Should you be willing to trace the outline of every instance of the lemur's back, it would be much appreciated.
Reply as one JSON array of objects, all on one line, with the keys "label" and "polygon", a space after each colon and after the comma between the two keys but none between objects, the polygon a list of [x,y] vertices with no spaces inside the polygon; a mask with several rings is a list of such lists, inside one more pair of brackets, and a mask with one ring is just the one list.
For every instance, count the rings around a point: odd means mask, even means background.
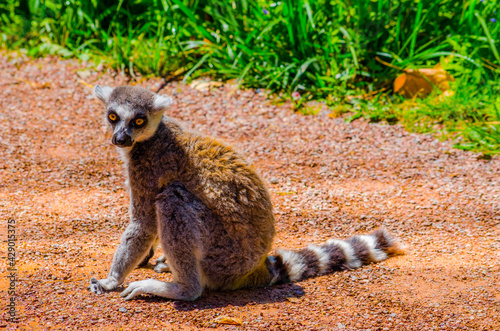
[{"label": "lemur's back", "polygon": [[[173,119],[165,118],[164,122],[168,131],[173,133],[174,139],[184,150],[183,170],[179,174],[178,181],[184,185],[186,189],[198,198],[214,213],[213,224],[205,224],[201,229],[206,232],[200,236],[201,246],[199,251],[207,257],[206,266],[202,269],[217,269],[215,270],[204,270],[205,273],[211,273],[215,283],[225,279],[224,273],[228,279],[221,284],[214,284],[214,288],[232,286],[232,280],[240,278],[247,273],[262,264],[271,248],[275,232],[274,221],[270,196],[262,180],[249,163],[244,160],[242,156],[229,146],[213,138],[189,130],[185,130]],[[209,280],[208,287],[212,287]]]}]

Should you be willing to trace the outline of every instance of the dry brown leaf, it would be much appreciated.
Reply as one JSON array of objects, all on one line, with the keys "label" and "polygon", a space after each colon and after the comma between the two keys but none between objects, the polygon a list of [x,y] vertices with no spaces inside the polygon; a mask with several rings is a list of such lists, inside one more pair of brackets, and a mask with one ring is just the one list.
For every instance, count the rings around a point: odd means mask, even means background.
[{"label": "dry brown leaf", "polygon": [[190,83],[190,87],[197,90],[201,92],[206,92],[210,90],[211,88],[215,87],[219,87],[223,85],[223,83],[221,82],[213,81],[197,80],[193,80],[191,84]]},{"label": "dry brown leaf", "polygon": [[297,298],[293,297],[287,297],[287,300],[290,302],[294,303],[298,303],[301,301]]},{"label": "dry brown leaf", "polygon": [[20,82],[24,82],[29,84],[32,88],[37,89],[41,89],[46,88],[48,89],[52,87],[51,83],[50,82],[46,82],[42,84],[30,80],[24,79],[19,79],[16,81]]},{"label": "dry brown leaf", "polygon": [[407,98],[412,98],[416,96],[424,97],[430,94],[433,90],[435,86],[444,92],[450,89],[450,85],[449,82],[455,79],[446,70],[442,69],[440,63],[433,68],[413,69],[408,69],[402,74],[397,77],[394,82],[394,92],[398,93]]},{"label": "dry brown leaf", "polygon": [[86,79],[91,76],[91,72],[88,70],[80,70],[75,73],[82,79]]},{"label": "dry brown leaf", "polygon": [[226,324],[237,325],[241,325],[242,323],[241,319],[227,316],[225,314],[214,319],[212,322],[220,324]]},{"label": "dry brown leaf", "polygon": [[82,80],[78,80],[78,84],[79,83],[87,87],[92,90],[93,90],[94,86]]}]

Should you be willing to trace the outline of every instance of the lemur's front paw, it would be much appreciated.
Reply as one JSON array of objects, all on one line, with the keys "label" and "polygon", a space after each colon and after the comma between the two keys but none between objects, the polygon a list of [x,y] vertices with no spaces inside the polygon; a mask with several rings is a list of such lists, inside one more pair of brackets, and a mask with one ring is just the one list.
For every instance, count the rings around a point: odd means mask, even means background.
[{"label": "lemur's front paw", "polygon": [[90,291],[99,295],[100,294],[102,294],[104,289],[103,288],[99,282],[98,280],[93,277],[92,276],[90,283],[89,289]]},{"label": "lemur's front paw", "polygon": [[98,294],[102,294],[105,291],[107,291],[115,289],[118,285],[117,281],[109,278],[101,280],[98,280],[93,277],[92,276],[90,283],[89,290],[94,293]]}]

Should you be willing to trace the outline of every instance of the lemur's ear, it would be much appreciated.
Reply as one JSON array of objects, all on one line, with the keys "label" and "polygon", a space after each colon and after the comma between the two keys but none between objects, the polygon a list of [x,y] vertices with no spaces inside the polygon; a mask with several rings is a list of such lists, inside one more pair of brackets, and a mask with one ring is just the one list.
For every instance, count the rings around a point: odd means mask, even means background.
[{"label": "lemur's ear", "polygon": [[96,85],[92,91],[93,95],[103,102],[107,104],[109,101],[110,96],[113,90],[113,88],[106,86],[102,86]]},{"label": "lemur's ear", "polygon": [[162,95],[157,95],[159,94],[155,95],[153,103],[153,109],[156,113],[156,111],[161,111],[167,109],[172,103],[173,105],[173,99],[170,97],[166,97]]}]

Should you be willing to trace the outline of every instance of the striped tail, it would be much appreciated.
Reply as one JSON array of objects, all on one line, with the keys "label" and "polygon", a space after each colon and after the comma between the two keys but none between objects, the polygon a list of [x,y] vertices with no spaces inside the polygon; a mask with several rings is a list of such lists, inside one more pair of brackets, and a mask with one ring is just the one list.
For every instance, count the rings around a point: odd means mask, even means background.
[{"label": "striped tail", "polygon": [[283,250],[279,250],[276,256],[269,256],[266,261],[267,267],[272,277],[270,285],[281,283],[294,282],[315,276],[326,274],[331,272],[349,269],[354,269],[370,263],[383,261],[390,256],[404,254],[404,247],[391,236],[386,229],[382,227],[367,235],[357,235],[345,240],[339,240],[331,239],[321,246],[311,245],[298,251]]}]

